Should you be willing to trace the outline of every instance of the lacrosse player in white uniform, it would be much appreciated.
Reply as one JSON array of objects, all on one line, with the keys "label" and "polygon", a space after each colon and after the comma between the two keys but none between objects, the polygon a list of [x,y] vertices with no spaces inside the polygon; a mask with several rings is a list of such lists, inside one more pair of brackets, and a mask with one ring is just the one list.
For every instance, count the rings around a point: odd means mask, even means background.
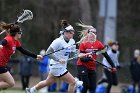
[{"label": "lacrosse player in white uniform", "polygon": [[[74,93],[76,84],[77,86],[82,85],[82,81],[79,81],[72,76],[70,72],[68,72],[67,67],[67,61],[71,53],[75,53],[76,51],[75,40],[73,39],[74,31],[75,31],[71,25],[67,23],[67,21],[66,20],[62,20],[61,25],[62,27],[61,36],[53,41],[48,49],[47,48],[46,54],[47,54],[51,53],[53,54],[51,54],[47,56],[51,59],[50,62],[50,71],[48,76],[46,80],[40,82],[33,87],[31,88],[26,88],[26,93],[33,93],[42,88],[46,86],[48,86],[52,84],[56,81],[56,79],[60,78],[65,81],[69,84],[68,91],[68,93]],[[52,53],[53,52],[55,52],[53,51],[57,51],[58,52]],[[59,51],[56,50],[61,50]]]}]

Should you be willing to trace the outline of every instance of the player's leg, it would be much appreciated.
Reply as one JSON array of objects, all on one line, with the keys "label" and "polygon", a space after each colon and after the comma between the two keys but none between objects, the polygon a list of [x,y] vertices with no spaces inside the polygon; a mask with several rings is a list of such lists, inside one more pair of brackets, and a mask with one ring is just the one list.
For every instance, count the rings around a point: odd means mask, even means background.
[{"label": "player's leg", "polygon": [[77,66],[77,67],[79,78],[82,82],[83,80],[83,84],[82,93],[87,93],[87,92],[89,88],[89,84],[88,71],[86,67],[84,66]]},{"label": "player's leg", "polygon": [[38,90],[44,87],[48,86],[52,84],[56,81],[57,77],[56,77],[51,74],[49,74],[46,80],[41,81],[37,84],[31,88],[26,88],[26,93],[34,93]]},{"label": "player's leg", "polygon": [[9,72],[8,70],[7,72],[3,73],[0,74],[0,89],[2,89],[12,87],[15,85],[15,82],[12,76]]},{"label": "player's leg", "polygon": [[89,89],[90,93],[95,93],[96,85],[96,71],[94,70],[89,70],[88,73],[89,71],[88,77],[89,75],[88,79],[89,77]]},{"label": "player's leg", "polygon": [[69,86],[68,89],[68,93],[74,93],[75,89],[75,83],[76,85],[75,78],[68,72],[62,76],[61,79],[67,82],[68,82]]}]

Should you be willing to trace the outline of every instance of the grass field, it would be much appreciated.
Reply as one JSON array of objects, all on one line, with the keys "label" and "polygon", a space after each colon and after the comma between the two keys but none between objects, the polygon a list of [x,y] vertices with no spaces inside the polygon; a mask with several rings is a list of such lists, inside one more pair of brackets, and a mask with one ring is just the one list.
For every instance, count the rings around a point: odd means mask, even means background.
[{"label": "grass field", "polygon": [[25,91],[19,90],[4,90],[0,91],[0,93],[25,93]]},{"label": "grass field", "polygon": [[[0,91],[0,93],[25,93],[25,91],[22,90],[2,90],[2,91]],[[47,92],[47,93],[62,93],[62,92]],[[37,93],[40,93],[40,92],[37,92]],[[64,92],[63,92],[64,93]]]}]

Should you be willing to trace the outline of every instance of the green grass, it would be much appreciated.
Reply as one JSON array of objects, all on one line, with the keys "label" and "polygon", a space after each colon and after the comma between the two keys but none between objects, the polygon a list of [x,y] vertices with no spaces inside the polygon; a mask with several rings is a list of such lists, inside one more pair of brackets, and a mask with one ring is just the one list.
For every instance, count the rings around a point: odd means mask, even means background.
[{"label": "green grass", "polygon": [[[22,90],[14,90],[12,89],[11,91],[9,88],[8,90],[1,90],[0,93],[25,93],[25,91]],[[48,92],[48,93],[58,93],[58,92]],[[39,92],[36,92],[39,93]],[[65,93],[63,92],[63,93]],[[60,92],[59,92],[60,93]],[[62,92],[61,92],[62,93]]]},{"label": "green grass", "polygon": [[4,90],[0,91],[0,93],[25,93],[25,91],[19,90]]}]

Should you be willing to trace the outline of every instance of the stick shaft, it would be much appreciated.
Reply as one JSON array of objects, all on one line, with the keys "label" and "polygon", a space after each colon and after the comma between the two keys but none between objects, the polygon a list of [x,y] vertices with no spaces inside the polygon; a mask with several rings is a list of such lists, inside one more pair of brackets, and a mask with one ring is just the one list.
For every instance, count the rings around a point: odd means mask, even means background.
[{"label": "stick shaft", "polygon": [[76,43],[71,45],[64,48],[59,49],[52,52],[45,55],[44,56],[44,57],[50,55],[54,53],[62,50],[75,45],[80,44],[78,42]]},{"label": "stick shaft", "polygon": [[[107,66],[100,62],[94,59],[93,60],[93,61],[109,69],[113,69],[112,68]],[[76,57],[70,58],[66,61],[70,61],[81,57],[77,56]],[[97,52],[92,51],[94,52],[87,53],[85,56],[92,54],[92,55],[96,53]]]},{"label": "stick shaft", "polygon": [[94,60],[95,62],[109,69],[113,69],[112,68],[107,66],[100,62],[96,60]]},{"label": "stick shaft", "polygon": [[0,36],[1,35],[6,32],[6,30],[2,30],[4,31],[0,32]]}]

